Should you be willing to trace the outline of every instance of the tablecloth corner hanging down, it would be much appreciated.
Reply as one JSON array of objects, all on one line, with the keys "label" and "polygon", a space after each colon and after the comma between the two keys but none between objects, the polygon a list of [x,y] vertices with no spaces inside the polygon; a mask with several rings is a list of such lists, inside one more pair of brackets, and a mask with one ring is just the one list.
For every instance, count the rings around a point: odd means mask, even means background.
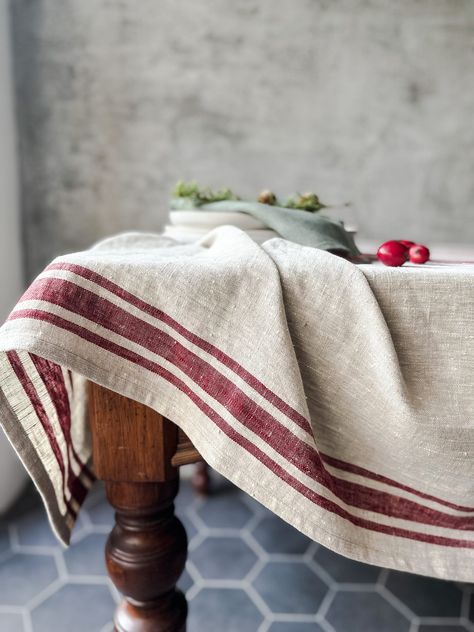
[{"label": "tablecloth corner hanging down", "polygon": [[192,246],[182,246],[158,235],[134,233],[111,238],[89,250],[55,259],[25,292],[0,331],[0,422],[40,491],[57,535],[66,543],[85,496],[94,479],[86,411],[86,383],[89,379],[156,409],[182,427],[209,464],[303,533],[340,553],[369,563],[445,578],[474,581],[474,414],[473,363],[474,266],[395,269],[353,265],[325,252],[277,239],[258,246],[238,229],[222,227]]}]

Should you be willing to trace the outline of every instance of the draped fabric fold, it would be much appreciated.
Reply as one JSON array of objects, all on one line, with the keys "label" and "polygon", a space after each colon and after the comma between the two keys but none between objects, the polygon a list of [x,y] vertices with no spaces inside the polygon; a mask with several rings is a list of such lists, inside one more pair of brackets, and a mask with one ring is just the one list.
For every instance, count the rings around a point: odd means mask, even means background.
[{"label": "draped fabric fold", "polygon": [[132,233],[105,240],[90,250],[57,258],[30,286],[0,330],[0,421],[42,495],[57,536],[66,542],[94,476],[87,419],[86,380],[91,380],[152,407],[181,426],[211,466],[307,535],[342,554],[374,564],[461,581],[474,581],[474,266],[431,266],[390,269],[375,265],[355,265],[325,252],[275,238],[260,247],[238,229],[223,226],[195,244],[184,246],[157,235]]}]

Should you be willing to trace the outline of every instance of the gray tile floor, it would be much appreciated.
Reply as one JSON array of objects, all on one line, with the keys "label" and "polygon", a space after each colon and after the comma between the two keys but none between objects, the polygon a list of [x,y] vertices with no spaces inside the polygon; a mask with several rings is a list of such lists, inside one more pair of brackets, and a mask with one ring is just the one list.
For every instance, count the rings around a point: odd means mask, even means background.
[{"label": "gray tile floor", "polygon": [[[474,600],[471,596],[471,587],[384,570],[347,560],[310,541],[222,479],[214,476],[212,496],[206,500],[196,498],[187,482],[183,483],[177,502],[177,510],[187,529],[190,542],[187,568],[180,583],[191,605],[188,632],[474,632]],[[54,540],[37,494],[30,488],[9,514],[0,521],[0,632],[111,632],[110,616],[118,597],[105,574],[102,549],[114,517],[105,500],[102,488],[98,485],[89,496],[74,534],[72,547],[65,549]]]}]

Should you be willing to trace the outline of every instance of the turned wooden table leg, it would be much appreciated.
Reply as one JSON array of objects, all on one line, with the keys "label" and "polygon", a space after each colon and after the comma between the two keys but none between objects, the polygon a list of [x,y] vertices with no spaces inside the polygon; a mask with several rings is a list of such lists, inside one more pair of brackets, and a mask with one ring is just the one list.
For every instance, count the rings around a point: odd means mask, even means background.
[{"label": "turned wooden table leg", "polygon": [[187,549],[187,540],[184,528],[174,514],[173,501],[178,489],[178,478],[162,483],[106,483],[108,500],[116,510],[116,524],[109,537],[106,548],[106,561],[109,575],[116,587],[126,597],[118,607],[115,618],[115,628],[117,632],[185,632],[187,608],[184,595],[176,589],[176,584],[184,568]]},{"label": "turned wooden table leg", "polygon": [[171,465],[172,456],[176,451],[178,432],[176,426],[149,408],[91,383],[90,388],[90,421],[93,443],[94,466],[97,477],[105,481],[108,499],[116,511],[116,523],[109,537],[106,548],[106,562],[109,575],[117,589],[124,595],[124,599],[117,609],[114,620],[116,632],[186,632],[187,604],[184,596],[175,586],[184,568],[187,552],[187,540],[184,528],[174,513],[174,500],[179,488],[178,469]]}]

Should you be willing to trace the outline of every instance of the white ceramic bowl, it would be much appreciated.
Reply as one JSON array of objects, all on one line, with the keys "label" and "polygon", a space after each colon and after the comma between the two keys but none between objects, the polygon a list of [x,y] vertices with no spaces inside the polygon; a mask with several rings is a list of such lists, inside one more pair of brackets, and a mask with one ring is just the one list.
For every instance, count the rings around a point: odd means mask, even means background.
[{"label": "white ceramic bowl", "polygon": [[[174,210],[169,212],[169,224],[165,226],[164,235],[183,242],[194,242],[215,228],[225,225],[234,226],[244,231],[256,242],[260,244],[272,238],[281,236],[276,232],[270,229],[261,221],[248,214],[240,212],[214,212],[199,210]],[[346,226],[346,231],[355,236],[356,229]]]},{"label": "white ceramic bowl", "polygon": [[[163,234],[166,236],[177,240],[177,241],[189,243],[194,242],[208,234],[213,227],[209,228],[201,227],[203,228],[190,227],[186,225],[182,226],[178,226],[166,225]],[[260,244],[268,240],[280,236],[275,232],[268,229],[257,229],[255,230],[245,230],[246,234],[257,243]]]},{"label": "white ceramic bowl", "polygon": [[232,225],[244,230],[252,230],[265,229],[266,227],[264,223],[248,214],[240,212],[219,212],[184,210],[182,211],[170,211],[169,216],[171,225],[175,226],[198,227],[207,229],[207,232],[216,227],[223,225]]}]

